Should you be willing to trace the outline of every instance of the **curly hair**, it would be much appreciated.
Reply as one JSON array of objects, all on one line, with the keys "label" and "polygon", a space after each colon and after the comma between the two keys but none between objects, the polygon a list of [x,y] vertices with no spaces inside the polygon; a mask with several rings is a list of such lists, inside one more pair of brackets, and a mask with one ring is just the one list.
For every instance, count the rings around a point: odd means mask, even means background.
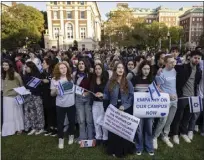
[{"label": "curly hair", "polygon": [[[9,66],[9,68],[7,72],[8,74],[8,79],[10,80],[14,80],[14,75],[15,71],[12,61],[8,60],[3,60],[2,65],[3,66],[3,63],[7,63]],[[4,71],[3,67],[2,69],[2,79],[5,80],[6,76],[6,71]]]},{"label": "curly hair", "polygon": [[122,64],[124,68],[124,73],[123,73],[120,85],[121,91],[127,94],[128,92],[128,88],[129,90],[128,86],[128,82],[126,78],[125,66],[124,65],[120,60],[116,65],[114,65],[112,77],[111,76],[110,82],[108,88],[109,92],[113,92],[112,91],[115,87],[117,83],[118,76],[116,72],[118,65]]},{"label": "curly hair", "polygon": [[67,80],[71,81],[72,80],[70,68],[68,67],[66,63],[62,62],[56,64],[53,72],[53,76],[55,80],[59,80],[61,76],[60,70],[59,69],[60,65],[65,65],[67,68],[67,73],[66,74]]}]

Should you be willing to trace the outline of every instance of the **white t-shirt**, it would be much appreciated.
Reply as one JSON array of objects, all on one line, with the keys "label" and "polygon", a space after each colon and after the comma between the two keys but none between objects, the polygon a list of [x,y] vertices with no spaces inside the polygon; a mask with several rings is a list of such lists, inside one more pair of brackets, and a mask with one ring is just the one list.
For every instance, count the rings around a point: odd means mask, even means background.
[{"label": "white t-shirt", "polygon": [[200,65],[200,67],[202,71],[202,77],[199,84],[197,92],[199,97],[200,96],[202,98],[204,98],[204,94],[203,96],[204,92],[203,94],[204,90],[203,91],[204,83],[204,67],[203,69],[204,65],[204,60],[201,60]]},{"label": "white t-shirt", "polygon": [[51,80],[51,84],[50,89],[54,89],[59,87],[57,86],[59,86],[61,82],[61,85],[64,91],[64,95],[63,96],[59,95],[57,95],[56,100],[56,105],[60,107],[70,107],[74,105],[75,103],[75,87],[73,82],[71,81],[67,81],[67,79],[65,78],[58,80],[57,81],[53,79]]}]

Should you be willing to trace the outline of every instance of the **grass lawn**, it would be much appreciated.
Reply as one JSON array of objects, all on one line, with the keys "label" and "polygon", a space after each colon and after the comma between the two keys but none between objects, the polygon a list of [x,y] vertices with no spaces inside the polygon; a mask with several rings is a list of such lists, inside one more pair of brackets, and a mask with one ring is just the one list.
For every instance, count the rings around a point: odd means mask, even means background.
[{"label": "grass lawn", "polygon": [[[62,151],[57,148],[58,141],[57,137],[44,137],[43,135],[39,136],[32,135],[34,136],[21,135],[19,136],[15,135],[9,137],[1,138],[2,160],[40,160],[38,159],[45,160],[109,160],[118,159],[113,157],[105,155],[105,150],[103,147],[89,148],[79,148],[78,144],[68,146],[68,142],[65,138],[65,147]],[[181,138],[180,145],[175,145],[173,149],[168,148],[162,141],[159,141],[159,149],[155,153],[155,157],[150,157],[146,152],[141,156],[134,155],[130,155],[124,159],[131,160],[146,160],[150,159],[161,160],[204,160],[204,138],[197,134],[194,138],[193,142],[190,144],[185,143]]]}]

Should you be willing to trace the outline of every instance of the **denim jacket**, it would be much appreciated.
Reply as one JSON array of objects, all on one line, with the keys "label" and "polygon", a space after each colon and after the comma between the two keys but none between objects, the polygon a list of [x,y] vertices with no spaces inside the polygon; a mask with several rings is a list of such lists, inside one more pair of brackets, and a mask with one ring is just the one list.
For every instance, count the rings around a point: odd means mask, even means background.
[{"label": "denim jacket", "polygon": [[[110,81],[109,81],[106,86],[104,90],[104,94],[103,98],[104,102],[107,102],[108,100],[108,103],[104,103],[104,107],[105,109],[107,108],[109,104],[111,104],[116,107],[117,107],[118,95],[120,87],[119,84],[115,84],[117,85],[113,88],[112,92],[109,92],[108,88]],[[122,107],[123,105],[125,110],[132,106],[133,104],[134,93],[134,89],[132,84],[128,79],[128,94],[126,94],[122,92],[121,93],[121,99]]]}]

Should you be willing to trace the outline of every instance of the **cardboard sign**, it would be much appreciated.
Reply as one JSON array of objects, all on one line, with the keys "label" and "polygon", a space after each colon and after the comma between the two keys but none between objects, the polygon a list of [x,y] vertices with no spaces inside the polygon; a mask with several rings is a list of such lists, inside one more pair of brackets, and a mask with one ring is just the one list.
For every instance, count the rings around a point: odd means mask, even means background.
[{"label": "cardboard sign", "polygon": [[134,95],[134,102],[133,111],[133,115],[139,118],[151,118],[160,117],[164,117],[168,116],[170,103],[170,99],[169,94],[165,93],[160,93],[160,97],[158,97],[154,99],[152,99],[150,94],[147,92],[135,92]]},{"label": "cardboard sign", "polygon": [[134,140],[135,134],[140,121],[140,119],[136,117],[122,111],[121,111],[112,105],[110,104],[107,109],[105,114],[103,127],[107,129],[109,131],[129,141],[133,143],[135,143]]},{"label": "cardboard sign", "polygon": [[93,140],[81,140],[80,143],[80,147],[83,148],[95,147],[96,145],[96,140],[95,139]]}]

